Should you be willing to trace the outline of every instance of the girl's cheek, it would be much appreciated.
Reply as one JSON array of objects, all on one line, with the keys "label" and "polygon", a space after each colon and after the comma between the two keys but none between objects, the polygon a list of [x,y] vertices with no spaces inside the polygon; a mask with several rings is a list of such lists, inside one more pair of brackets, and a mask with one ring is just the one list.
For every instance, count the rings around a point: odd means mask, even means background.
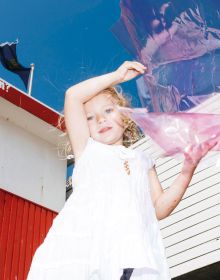
[{"label": "girl's cheek", "polygon": [[123,126],[123,121],[121,115],[117,114],[119,113],[114,113],[114,114],[113,118],[116,123],[120,126]]},{"label": "girl's cheek", "polygon": [[97,134],[97,128],[95,124],[96,123],[92,123],[92,121],[89,125],[89,129],[91,134],[94,135],[96,132]]},{"label": "girl's cheek", "polygon": [[117,112],[113,112],[111,116],[114,121],[119,122],[120,122],[121,118],[121,117]]}]

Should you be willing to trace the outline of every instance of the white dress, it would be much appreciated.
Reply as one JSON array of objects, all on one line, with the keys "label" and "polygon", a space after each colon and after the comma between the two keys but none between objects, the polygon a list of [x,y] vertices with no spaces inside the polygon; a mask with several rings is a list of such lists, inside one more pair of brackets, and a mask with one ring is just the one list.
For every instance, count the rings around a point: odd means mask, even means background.
[{"label": "white dress", "polygon": [[[58,215],[54,219],[51,227],[43,243],[39,246],[34,255],[27,280],[119,280],[123,272],[123,268],[134,268],[130,280],[166,280],[171,279],[157,219],[150,195],[150,191],[148,181],[147,170],[154,165],[154,161],[142,151],[138,151],[119,145],[108,145],[95,141],[90,137],[81,156],[76,164],[72,174],[73,192]],[[125,159],[129,162],[130,175],[125,171],[124,164]]]}]

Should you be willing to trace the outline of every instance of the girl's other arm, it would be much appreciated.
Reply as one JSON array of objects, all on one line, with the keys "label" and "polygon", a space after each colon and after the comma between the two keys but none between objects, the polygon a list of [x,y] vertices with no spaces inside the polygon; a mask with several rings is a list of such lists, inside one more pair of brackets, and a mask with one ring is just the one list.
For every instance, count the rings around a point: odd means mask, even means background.
[{"label": "girl's other arm", "polygon": [[151,188],[151,192],[152,200],[154,205],[157,218],[159,220],[163,219],[169,216],[173,210],[174,210],[181,200],[190,182],[194,172],[194,168],[186,172],[182,171],[180,173],[175,180],[171,186],[165,192],[162,188],[159,182],[159,181],[155,168],[151,168],[148,173],[149,175],[149,180]]},{"label": "girl's other arm", "polygon": [[155,209],[158,220],[165,218],[170,215],[173,210],[174,210],[181,200],[189,185],[195,170],[199,162],[208,152],[211,149],[217,144],[216,140],[212,139],[196,146],[191,146],[189,151],[185,155],[185,160],[182,169],[180,173],[174,181],[172,185],[165,191],[163,191],[158,178],[155,168],[151,168],[148,172],[149,176],[149,181],[151,190],[152,200],[154,204]]}]

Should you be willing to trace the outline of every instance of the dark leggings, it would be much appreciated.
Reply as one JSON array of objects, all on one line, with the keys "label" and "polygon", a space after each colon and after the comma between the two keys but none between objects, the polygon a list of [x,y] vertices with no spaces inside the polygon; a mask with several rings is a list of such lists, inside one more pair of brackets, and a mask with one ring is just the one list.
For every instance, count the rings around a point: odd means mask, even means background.
[{"label": "dark leggings", "polygon": [[131,276],[134,269],[135,268],[125,268],[127,269],[123,269],[123,274],[120,279],[121,280],[129,280]]}]

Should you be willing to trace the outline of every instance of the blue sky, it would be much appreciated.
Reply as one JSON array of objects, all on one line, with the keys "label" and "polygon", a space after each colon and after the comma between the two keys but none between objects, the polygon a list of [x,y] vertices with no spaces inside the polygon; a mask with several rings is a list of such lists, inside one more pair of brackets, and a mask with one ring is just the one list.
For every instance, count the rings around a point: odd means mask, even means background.
[{"label": "blue sky", "polygon": [[[127,52],[110,30],[111,26],[119,19],[120,13],[119,0],[43,0],[34,1],[22,0],[18,1],[6,0],[1,0],[0,35],[0,43],[9,42],[14,42],[18,38],[19,42],[17,46],[17,54],[19,62],[24,66],[29,67],[30,63],[35,63],[32,92],[32,96],[49,106],[62,113],[64,102],[64,94],[67,88],[74,84],[90,77],[106,73],[113,70],[117,67],[125,60],[133,59]],[[26,91],[22,81],[19,76],[7,70],[0,63],[0,77],[22,90]],[[137,95],[136,84],[134,80],[123,84],[122,87],[129,96],[132,95],[132,105],[137,107],[141,104]],[[68,168],[67,176],[71,176],[72,167]]]},{"label": "blue sky", "polygon": [[[26,0],[15,1],[9,0],[1,0],[1,14],[0,21],[1,25],[0,36],[0,42],[2,43],[7,41],[12,42],[18,38],[17,53],[19,62],[24,66],[28,67],[31,62],[35,64],[32,93],[32,96],[51,107],[60,112],[63,110],[65,90],[72,85],[90,77],[106,73],[115,69],[125,60],[133,59],[115,37],[109,28],[119,19],[120,13],[119,0],[64,0],[60,1],[56,0],[39,0],[34,2]],[[26,90],[21,79],[15,74],[6,70],[0,64],[0,77],[24,91]],[[139,98],[137,97],[137,93],[135,81],[130,81],[121,85],[125,92],[132,96],[132,105],[136,107],[140,106]]]},{"label": "blue sky", "polygon": [[[22,0],[18,1],[6,0],[1,0],[0,35],[0,44],[7,41],[12,42],[18,39],[17,52],[19,62],[24,66],[28,67],[30,63],[34,63],[35,67],[33,83],[32,96],[58,111],[62,113],[64,102],[64,95],[67,88],[74,84],[93,76],[100,75],[114,70],[125,60],[129,60],[133,59],[115,37],[111,31],[111,26],[120,18],[120,11],[119,0],[40,0],[36,1]],[[25,91],[25,88],[21,79],[15,74],[6,70],[0,64],[0,77],[19,88]],[[141,106],[137,93],[136,84],[134,80],[122,84],[122,87],[127,94],[132,97],[132,104],[135,108]],[[219,27],[219,21],[213,22],[212,14],[204,6],[202,10],[206,14],[209,24]],[[219,84],[219,68],[217,68],[216,75],[217,86]],[[209,2],[217,7],[217,0],[213,0]],[[199,2],[208,5],[205,0],[194,1]],[[211,82],[214,72],[208,71],[211,77]],[[162,0],[154,1],[150,1],[153,3],[164,2]],[[198,84],[204,76],[196,75],[201,77]],[[184,2],[193,2],[189,0]]]}]

